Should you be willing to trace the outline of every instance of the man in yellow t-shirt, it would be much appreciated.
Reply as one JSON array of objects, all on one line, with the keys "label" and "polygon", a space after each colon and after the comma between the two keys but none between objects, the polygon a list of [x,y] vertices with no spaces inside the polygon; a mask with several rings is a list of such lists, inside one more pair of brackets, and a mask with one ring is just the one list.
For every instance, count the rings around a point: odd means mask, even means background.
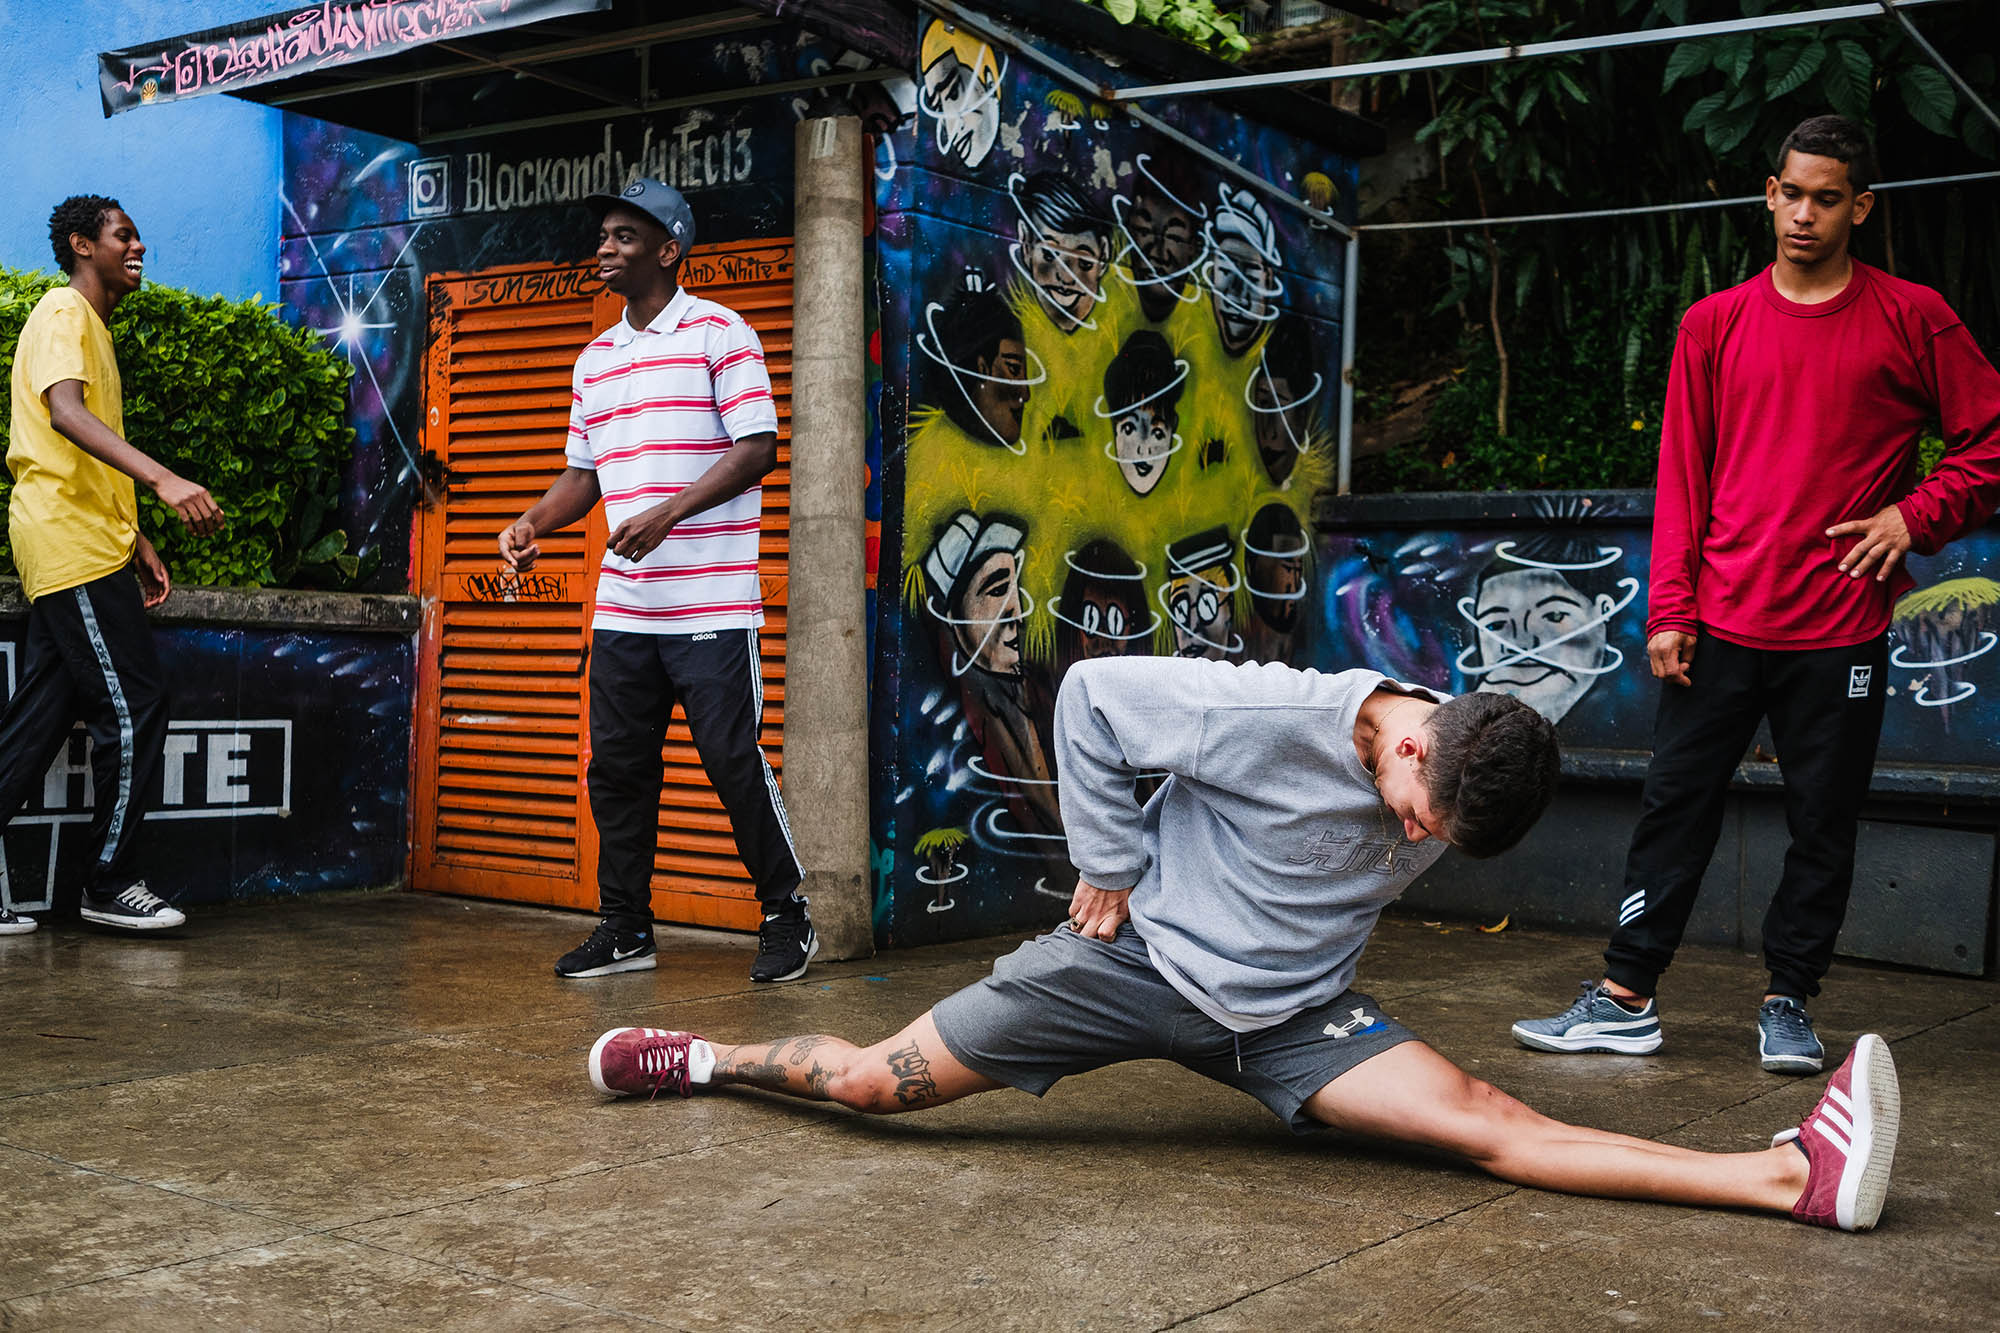
[{"label": "man in yellow t-shirt", "polygon": [[[166,703],[146,609],[164,602],[171,588],[168,570],[137,525],[136,482],[143,482],[194,531],[205,536],[220,529],[223,517],[206,489],[173,473],[123,439],[122,388],[107,323],[117,303],[141,285],[145,245],[117,200],[77,195],[59,205],[50,218],[51,247],[70,283],[46,293],[22,328],[11,375],[9,538],[29,608],[24,655],[13,694],[0,714],[0,825],[11,819],[38,784],[80,717],[92,741],[92,840],[99,851],[82,895],[81,915],[94,923],[130,930],[154,930],[181,925],[185,915],[155,896],[131,868],[145,797],[158,771],[166,728]],[[30,932],[37,924],[0,900],[0,936]]]}]

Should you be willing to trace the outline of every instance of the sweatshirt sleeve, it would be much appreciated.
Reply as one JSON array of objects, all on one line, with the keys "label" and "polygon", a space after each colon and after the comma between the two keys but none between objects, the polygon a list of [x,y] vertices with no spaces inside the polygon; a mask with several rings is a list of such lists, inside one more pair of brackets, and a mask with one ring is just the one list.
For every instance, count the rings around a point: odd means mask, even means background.
[{"label": "sweatshirt sleeve", "polygon": [[1935,470],[1898,504],[1918,554],[1929,555],[1984,523],[2000,504],[2000,378],[1961,322],[1955,322],[1931,334],[1918,369],[1937,409],[1946,452]]},{"label": "sweatshirt sleeve", "polygon": [[1232,670],[1220,663],[1166,658],[1126,657],[1076,663],[1065,676],[1056,704],[1054,733],[1061,814],[1072,864],[1092,885],[1111,890],[1130,889],[1143,875],[1149,862],[1142,841],[1142,812],[1133,792],[1139,774],[1166,771],[1194,777],[1204,709],[1215,698],[1215,669]]},{"label": "sweatshirt sleeve", "polygon": [[1715,453],[1714,389],[1710,351],[1690,327],[1693,311],[1680,328],[1670,372],[1663,421],[1655,506],[1647,628],[1648,637],[1667,631],[1695,632],[1697,628],[1696,584],[1710,508],[1710,475]]}]

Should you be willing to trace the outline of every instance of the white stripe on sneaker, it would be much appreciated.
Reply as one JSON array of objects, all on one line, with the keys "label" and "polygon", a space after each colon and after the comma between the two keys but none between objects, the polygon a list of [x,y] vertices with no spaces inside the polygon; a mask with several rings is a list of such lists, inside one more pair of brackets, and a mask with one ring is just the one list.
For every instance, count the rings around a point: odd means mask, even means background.
[{"label": "white stripe on sneaker", "polygon": [[1812,1128],[1837,1149],[1844,1157],[1852,1153],[1852,1144],[1850,1140],[1829,1126],[1825,1119],[1815,1119],[1812,1123]]},{"label": "white stripe on sneaker", "polygon": [[1851,1117],[1830,1103],[1820,1107],[1820,1115],[1851,1140],[1856,1131]]}]

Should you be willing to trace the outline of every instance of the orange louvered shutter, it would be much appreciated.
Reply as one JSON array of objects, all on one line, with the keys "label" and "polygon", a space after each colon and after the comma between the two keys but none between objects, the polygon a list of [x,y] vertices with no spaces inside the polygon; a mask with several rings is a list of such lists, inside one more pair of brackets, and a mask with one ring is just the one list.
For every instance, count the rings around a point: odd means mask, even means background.
[{"label": "orange louvered shutter", "polygon": [[[508,574],[497,561],[497,532],[536,500],[562,470],[573,361],[585,342],[622,315],[622,303],[602,291],[590,268],[537,266],[431,278],[423,442],[435,462],[415,531],[415,576],[425,607],[419,647],[411,877],[413,887],[594,910],[596,842],[585,785],[588,745],[586,644],[606,529],[601,505],[578,527],[541,539],[542,558],[528,575]],[[765,480],[763,536],[765,751],[778,767],[783,705],[785,569],[788,548],[791,250],[788,240],[695,249],[682,273],[689,290],[738,310],[758,332],[765,348],[779,415],[779,467]],[[653,908],[662,920],[751,929],[760,914],[726,819],[678,713],[667,737]]]}]

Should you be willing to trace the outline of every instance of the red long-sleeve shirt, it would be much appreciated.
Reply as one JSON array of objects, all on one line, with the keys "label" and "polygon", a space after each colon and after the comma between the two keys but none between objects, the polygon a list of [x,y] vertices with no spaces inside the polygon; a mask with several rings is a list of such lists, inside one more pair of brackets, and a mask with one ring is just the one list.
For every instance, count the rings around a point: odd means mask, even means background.
[{"label": "red long-sleeve shirt", "polygon": [[[1914,583],[1900,565],[1887,582],[1841,574],[1837,564],[1856,538],[1828,539],[1826,528],[1898,504],[1917,553],[1930,554],[1984,522],[2000,503],[2000,378],[1939,294],[1856,261],[1851,280],[1836,298],[1806,306],[1779,295],[1769,271],[1694,304],[1682,321],[1668,385],[1655,512],[1647,635],[1705,625],[1725,639],[1758,648],[1839,647],[1866,641],[1886,631],[1894,601]],[[1947,455],[1932,474],[1918,482],[1917,440],[1931,421],[1940,425]]]}]

